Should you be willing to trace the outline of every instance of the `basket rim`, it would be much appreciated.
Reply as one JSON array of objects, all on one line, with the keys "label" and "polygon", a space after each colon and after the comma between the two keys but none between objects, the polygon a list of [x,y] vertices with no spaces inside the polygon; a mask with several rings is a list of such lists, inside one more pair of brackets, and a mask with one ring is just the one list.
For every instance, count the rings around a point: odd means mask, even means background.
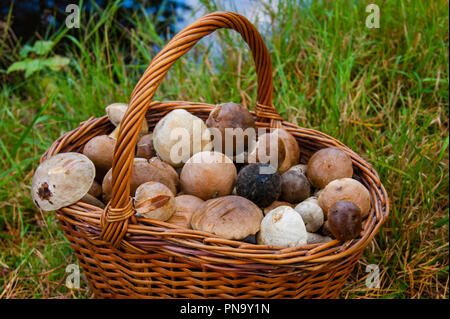
[{"label": "basket rim", "polygon": [[[364,185],[368,188],[372,202],[371,209],[363,224],[362,236],[350,241],[342,242],[336,240],[323,244],[314,244],[294,247],[290,248],[251,244],[235,240],[227,240],[210,233],[187,229],[179,226],[146,218],[132,216],[136,219],[127,225],[126,234],[119,245],[122,250],[146,255],[155,245],[174,255],[190,255],[190,259],[205,264],[225,264],[234,269],[259,269],[282,266],[299,268],[312,270],[320,263],[326,264],[362,252],[376,234],[389,215],[389,199],[386,191],[373,167],[353,151],[340,141],[322,132],[312,129],[304,128],[284,120],[281,125],[296,138],[297,142],[301,140],[320,143],[320,147],[336,147],[346,152],[351,158],[354,166],[358,168]],[[41,157],[41,162],[48,157],[57,153],[75,151],[95,135],[106,134],[112,127],[107,116],[98,118],[92,117],[81,123],[79,127],[60,136]],[[80,202],[59,209],[56,214],[98,239],[101,229],[101,217],[104,209]],[[200,102],[172,101],[153,101],[146,115],[150,128],[166,113],[178,108],[183,108],[192,113],[208,113],[216,105]],[[269,127],[269,123],[257,122],[257,127]],[[311,145],[299,145],[301,149],[311,148]]]}]

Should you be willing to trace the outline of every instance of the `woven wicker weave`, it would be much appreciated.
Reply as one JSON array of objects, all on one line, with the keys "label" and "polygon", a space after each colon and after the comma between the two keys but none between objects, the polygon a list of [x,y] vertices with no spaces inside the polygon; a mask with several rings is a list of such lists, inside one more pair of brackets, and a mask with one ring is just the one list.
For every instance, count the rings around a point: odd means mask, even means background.
[{"label": "woven wicker weave", "polygon": [[[300,127],[282,120],[272,104],[272,74],[270,56],[259,33],[247,19],[235,13],[227,12],[215,12],[201,18],[175,36],[152,61],[132,92],[128,110],[122,122],[114,154],[112,174],[112,200],[104,210],[97,207],[79,202],[58,210],[56,215],[96,297],[103,298],[335,298],[366,247],[387,217],[389,209],[388,197],[376,171],[359,156],[339,141],[318,131]],[[336,147],[349,154],[352,159],[356,178],[366,186],[371,194],[372,206],[369,216],[364,222],[361,237],[345,242],[332,241],[328,243],[289,248],[256,245],[219,238],[209,233],[186,229],[167,223],[134,216],[133,202],[130,196],[130,177],[136,142],[144,119],[152,129],[158,120],[172,110],[182,108],[206,120],[214,105],[181,101],[161,102],[152,101],[155,91],[171,66],[177,59],[192,48],[197,41],[219,28],[228,28],[239,32],[250,48],[255,62],[258,81],[257,102],[254,114],[258,128],[283,127],[295,137],[301,149],[301,162],[305,164],[312,152],[325,147]],[[95,136],[111,132],[114,127],[105,116],[87,120],[74,130],[57,139],[40,160],[61,152],[81,151],[85,143]]]}]

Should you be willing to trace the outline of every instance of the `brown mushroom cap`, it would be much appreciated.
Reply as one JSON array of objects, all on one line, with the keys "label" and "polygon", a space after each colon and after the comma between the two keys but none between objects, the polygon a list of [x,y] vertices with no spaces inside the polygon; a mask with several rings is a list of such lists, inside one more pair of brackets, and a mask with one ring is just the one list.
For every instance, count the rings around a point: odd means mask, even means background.
[{"label": "brown mushroom cap", "polygon": [[179,183],[179,176],[177,172],[172,166],[165,162],[161,160],[157,157],[153,157],[147,161],[152,165],[156,166],[166,171],[166,172],[172,180],[176,187]]},{"label": "brown mushroom cap", "polygon": [[94,164],[96,168],[96,178],[100,181],[103,177],[112,166],[114,149],[116,141],[116,139],[105,135],[100,135],[94,137],[86,143],[83,150],[83,154],[89,158]]},{"label": "brown mushroom cap", "polygon": [[[130,182],[130,195],[134,196],[136,190],[140,185],[150,181],[158,182],[164,184],[170,189],[173,194],[176,194],[176,186],[173,180],[173,176],[165,169],[158,165],[151,163],[147,160],[142,158],[135,158],[133,164]],[[111,198],[112,184],[112,170],[109,170],[105,176],[102,185],[103,199],[105,203],[109,202]]]},{"label": "brown mushroom cap", "polygon": [[[278,172],[281,174],[285,172],[293,166],[299,163],[300,153],[300,149],[294,137],[287,131],[284,129],[278,128],[269,133],[262,134],[259,138],[253,149],[249,151],[248,160],[250,162],[255,162],[255,161],[267,163],[276,166],[272,164],[274,160],[278,160],[277,166]],[[277,141],[276,149],[278,154],[272,154],[271,144],[271,143]]]},{"label": "brown mushroom cap", "polygon": [[361,217],[361,212],[358,206],[351,202],[346,200],[342,200],[335,203],[330,209],[328,216],[328,221],[330,230],[333,235],[339,240],[343,241],[352,239],[358,237],[361,231],[362,226]]},{"label": "brown mushroom cap", "polygon": [[190,229],[191,227],[191,218],[194,213],[204,202],[203,200],[195,196],[189,195],[180,195],[175,197],[175,202],[176,210],[172,217],[166,222],[173,224]]},{"label": "brown mushroom cap", "polygon": [[357,181],[351,178],[342,178],[333,181],[328,184],[319,195],[318,201],[326,217],[327,216],[331,207],[337,202],[343,200],[347,200],[352,202],[358,206],[361,211],[361,217],[364,218],[369,214],[371,203],[370,193],[364,185]]},{"label": "brown mushroom cap", "polygon": [[263,218],[262,211],[254,204],[250,201],[242,197],[230,195],[213,199],[207,201],[196,211],[192,217],[191,222],[193,229],[199,230],[212,233],[222,238],[239,240],[255,234],[259,231],[261,222]]},{"label": "brown mushroom cap", "polygon": [[307,175],[314,187],[323,188],[332,181],[341,178],[351,178],[353,174],[352,160],[346,153],[336,148],[325,148],[314,153],[308,162],[307,171]]},{"label": "brown mushroom cap", "polygon": [[182,170],[180,177],[180,181],[181,187],[185,194],[193,195],[205,200],[221,196],[229,195],[232,192],[237,174],[236,168],[233,162],[225,155],[221,153],[212,151],[204,151],[194,155],[187,161]]},{"label": "brown mushroom cap", "polygon": [[150,133],[140,137],[137,143],[136,150],[136,157],[149,159],[155,156],[156,156],[156,152],[153,146],[153,135],[154,134]]},{"label": "brown mushroom cap", "polygon": [[248,163],[255,163],[257,162],[269,164],[277,168],[283,162],[286,157],[286,153],[285,144],[281,138],[282,137],[269,133],[264,133],[258,137],[258,139],[251,150],[250,149],[247,155],[247,159]]},{"label": "brown mushroom cap", "polygon": [[306,176],[302,173],[298,171],[294,170],[289,170],[281,175],[281,192],[280,199],[284,200],[291,203],[297,203],[301,202],[306,199],[310,196],[311,187],[309,182]]},{"label": "brown mushroom cap", "polygon": [[88,192],[91,196],[95,197],[99,197],[102,193],[102,189],[100,184],[95,180],[94,180],[91,186],[91,187]]},{"label": "brown mushroom cap", "polygon": [[175,213],[175,203],[174,196],[171,190],[163,184],[156,182],[147,182],[142,184],[136,189],[135,196],[135,202],[136,212],[144,216],[144,217],[162,221],[166,221]]},{"label": "brown mushroom cap", "polygon": [[[255,128],[255,124],[254,119],[248,109],[241,105],[234,103],[225,103],[217,105],[211,112],[206,122],[207,126],[213,134],[215,134],[214,130],[217,130],[221,139],[217,140],[213,140],[213,145],[215,150],[218,150],[231,158],[241,152],[247,150],[248,146],[248,138],[243,131],[249,128]],[[225,144],[226,140],[233,141],[231,152],[227,152]],[[237,129],[242,129],[242,132],[226,130],[226,128]],[[236,143],[240,141],[240,145]]]},{"label": "brown mushroom cap", "polygon": [[87,157],[79,153],[69,152],[67,153],[60,153],[52,156],[41,163],[36,170],[33,176],[32,183],[32,196],[35,204],[43,210],[48,211],[56,210],[62,207],[70,205],[80,200],[83,196],[87,194],[91,186],[95,176],[95,168],[93,163]]}]

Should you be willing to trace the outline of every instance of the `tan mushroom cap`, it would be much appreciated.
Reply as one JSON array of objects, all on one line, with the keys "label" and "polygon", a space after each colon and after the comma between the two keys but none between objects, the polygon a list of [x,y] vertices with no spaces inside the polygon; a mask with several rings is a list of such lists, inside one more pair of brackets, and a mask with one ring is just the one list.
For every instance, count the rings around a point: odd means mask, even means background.
[{"label": "tan mushroom cap", "polygon": [[231,194],[234,186],[237,173],[234,163],[225,154],[212,151],[206,151],[197,153],[190,158],[183,167],[180,176],[180,183],[184,193],[196,196],[204,200]]},{"label": "tan mushroom cap", "polygon": [[175,212],[172,216],[167,222],[173,224],[190,229],[191,227],[191,218],[194,213],[204,202],[203,200],[195,196],[189,195],[180,195],[175,197]]},{"label": "tan mushroom cap", "polygon": [[69,152],[67,153],[59,153],[47,159],[39,165],[34,174],[32,181],[32,195],[34,203],[40,208],[45,211],[52,211],[72,204],[78,201],[87,194],[95,178],[95,167],[91,160],[81,153]]},{"label": "tan mushroom cap", "polygon": [[199,230],[212,233],[222,238],[238,240],[245,238],[250,235],[254,235],[260,230],[260,226],[263,216],[261,209],[250,201],[242,197],[230,195],[213,199],[207,201],[196,211],[192,217],[191,222],[193,229]]},{"label": "tan mushroom cap", "polygon": [[135,194],[135,202],[136,212],[144,216],[144,217],[162,221],[167,221],[172,216],[175,211],[175,204],[174,195],[169,188],[162,184],[157,182],[147,182],[137,187]]},{"label": "tan mushroom cap", "polygon": [[318,202],[326,217],[328,214],[332,206],[339,201],[346,200],[354,203],[361,211],[361,217],[365,218],[369,213],[371,205],[371,199],[370,194],[366,187],[355,179],[349,178],[340,178],[342,179],[337,179],[329,183],[320,194],[318,198]]}]

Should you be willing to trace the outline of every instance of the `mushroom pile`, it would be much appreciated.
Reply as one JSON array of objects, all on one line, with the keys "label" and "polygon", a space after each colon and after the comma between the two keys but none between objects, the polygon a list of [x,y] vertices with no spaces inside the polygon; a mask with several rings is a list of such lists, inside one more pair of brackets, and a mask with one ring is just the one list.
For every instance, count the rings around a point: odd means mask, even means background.
[{"label": "mushroom pile", "polygon": [[[174,110],[165,115],[150,133],[147,121],[143,124],[136,147],[130,180],[130,194],[133,198],[138,222],[142,218],[154,219],[182,227],[210,233],[223,238],[261,245],[291,247],[329,242],[334,239],[341,241],[351,240],[361,236],[362,220],[368,216],[371,206],[371,197],[366,187],[353,177],[352,160],[348,154],[336,148],[323,148],[314,153],[307,163],[300,163],[300,148],[295,138],[287,130],[280,128],[254,136],[254,144],[250,135],[243,134],[249,130],[256,131],[253,115],[243,106],[233,103],[216,105],[206,121],[181,109]],[[115,103],[106,107],[106,114],[115,128],[111,133],[96,136],[88,141],[79,153],[71,152],[54,155],[39,165],[33,177],[32,194],[34,202],[40,209],[48,211],[56,210],[80,201],[103,209],[111,199],[113,154],[121,122],[128,105],[121,103]]]}]

